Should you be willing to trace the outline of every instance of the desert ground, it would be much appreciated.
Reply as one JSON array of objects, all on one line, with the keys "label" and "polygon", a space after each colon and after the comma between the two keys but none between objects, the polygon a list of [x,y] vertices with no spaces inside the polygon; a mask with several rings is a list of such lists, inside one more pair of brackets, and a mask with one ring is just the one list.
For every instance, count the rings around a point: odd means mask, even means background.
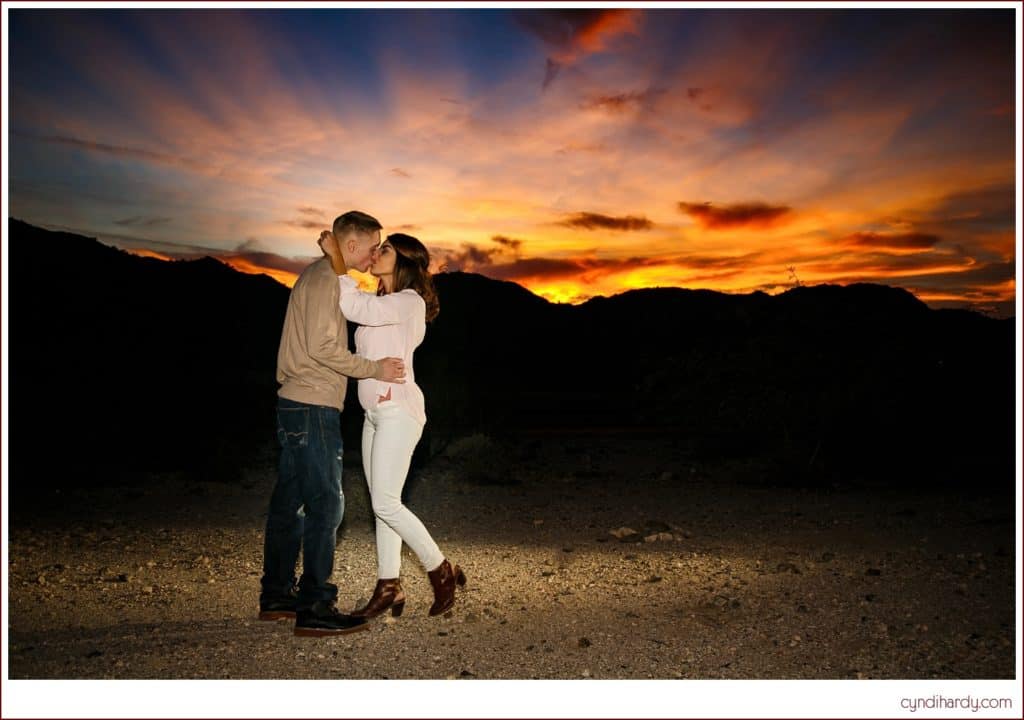
[{"label": "desert ground", "polygon": [[[11,678],[146,678],[701,679],[1012,678],[1014,673],[1015,516],[1010,489],[997,498],[964,490],[878,487],[771,487],[757,480],[757,466],[734,462],[700,463],[665,438],[610,437],[541,437],[514,449],[471,437],[413,474],[407,487],[407,504],[421,517],[449,558],[464,568],[469,582],[450,614],[430,618],[430,584],[413,556],[406,551],[402,572],[408,601],[402,618],[377,617],[366,632],[326,639],[295,638],[290,623],[256,620],[265,512],[274,479],[275,448],[254,459],[242,483],[196,482],[180,474],[148,475],[126,486],[64,492],[46,501],[11,505],[9,533],[9,665]],[[336,553],[335,576],[342,610],[366,601],[375,581],[372,517],[357,456],[345,456],[346,513]]]}]

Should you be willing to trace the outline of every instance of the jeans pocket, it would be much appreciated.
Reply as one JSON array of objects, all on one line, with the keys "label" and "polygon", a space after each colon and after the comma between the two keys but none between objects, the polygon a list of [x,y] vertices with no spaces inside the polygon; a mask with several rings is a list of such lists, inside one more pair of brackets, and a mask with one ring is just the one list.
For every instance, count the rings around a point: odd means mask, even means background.
[{"label": "jeans pocket", "polygon": [[306,408],[283,408],[279,407],[277,411],[277,425],[278,439],[282,447],[304,447],[308,445],[310,428],[310,410]]}]

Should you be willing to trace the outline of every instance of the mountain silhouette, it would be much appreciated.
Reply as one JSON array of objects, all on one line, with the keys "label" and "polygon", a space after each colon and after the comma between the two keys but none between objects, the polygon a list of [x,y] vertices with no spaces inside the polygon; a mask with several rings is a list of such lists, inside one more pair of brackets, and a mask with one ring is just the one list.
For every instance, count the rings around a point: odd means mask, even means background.
[{"label": "mountain silhouette", "polygon": [[[515,284],[453,271],[435,276],[442,311],[415,356],[416,374],[427,399],[428,427],[417,456],[421,462],[459,436],[480,431],[515,443],[527,434],[540,443],[572,432],[657,432],[701,458],[757,458],[771,482],[1003,483],[1012,489],[1014,445],[1014,323],[965,311],[933,310],[903,289],[873,284],[797,287],[775,296],[667,288],[635,290],[573,306],[550,303]],[[267,276],[243,274],[214,259],[169,262],[132,255],[81,236],[44,230],[13,219],[8,222],[11,489],[114,482],[140,471],[180,470],[228,482],[274,444],[275,358],[289,290]],[[356,448],[361,412],[351,386],[342,422],[347,447]]]}]

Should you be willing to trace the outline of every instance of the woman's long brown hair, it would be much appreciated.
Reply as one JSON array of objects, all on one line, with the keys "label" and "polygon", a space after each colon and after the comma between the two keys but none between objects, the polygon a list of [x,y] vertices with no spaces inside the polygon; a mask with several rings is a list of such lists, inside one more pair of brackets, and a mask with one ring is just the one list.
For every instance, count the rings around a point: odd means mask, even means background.
[{"label": "woman's long brown hair", "polygon": [[[426,304],[426,321],[430,322],[439,314],[439,303],[431,274],[428,269],[430,260],[429,251],[417,238],[403,233],[394,233],[387,236],[386,241],[395,249],[396,261],[394,272],[393,292],[399,292],[410,288],[417,292]],[[382,283],[378,288],[378,294],[384,294]]]}]

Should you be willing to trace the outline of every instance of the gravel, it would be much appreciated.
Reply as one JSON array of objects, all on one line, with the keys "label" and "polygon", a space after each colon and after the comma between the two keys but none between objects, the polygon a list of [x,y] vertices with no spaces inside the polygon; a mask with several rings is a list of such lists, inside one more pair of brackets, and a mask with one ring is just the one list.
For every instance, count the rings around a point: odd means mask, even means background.
[{"label": "gravel", "polygon": [[[773,488],[741,483],[727,465],[695,464],[670,443],[602,440],[555,443],[518,464],[514,480],[498,484],[469,482],[460,460],[440,458],[414,475],[407,488],[407,504],[420,516],[448,557],[464,568],[469,580],[450,614],[429,618],[430,586],[414,556],[405,551],[402,577],[408,599],[402,618],[378,617],[368,632],[327,639],[294,638],[289,623],[256,620],[265,512],[274,479],[272,458],[248,472],[242,484],[196,483],[183,475],[148,476],[140,486],[67,492],[56,502],[11,505],[9,558],[10,678],[366,678],[479,679],[748,678],[1012,678],[1014,674],[1014,517],[994,499],[949,491]],[[346,518],[340,534],[333,580],[340,586],[339,607],[348,610],[369,596],[376,579],[372,521],[357,458],[345,457]],[[586,453],[588,470],[576,477],[574,458]]]}]

